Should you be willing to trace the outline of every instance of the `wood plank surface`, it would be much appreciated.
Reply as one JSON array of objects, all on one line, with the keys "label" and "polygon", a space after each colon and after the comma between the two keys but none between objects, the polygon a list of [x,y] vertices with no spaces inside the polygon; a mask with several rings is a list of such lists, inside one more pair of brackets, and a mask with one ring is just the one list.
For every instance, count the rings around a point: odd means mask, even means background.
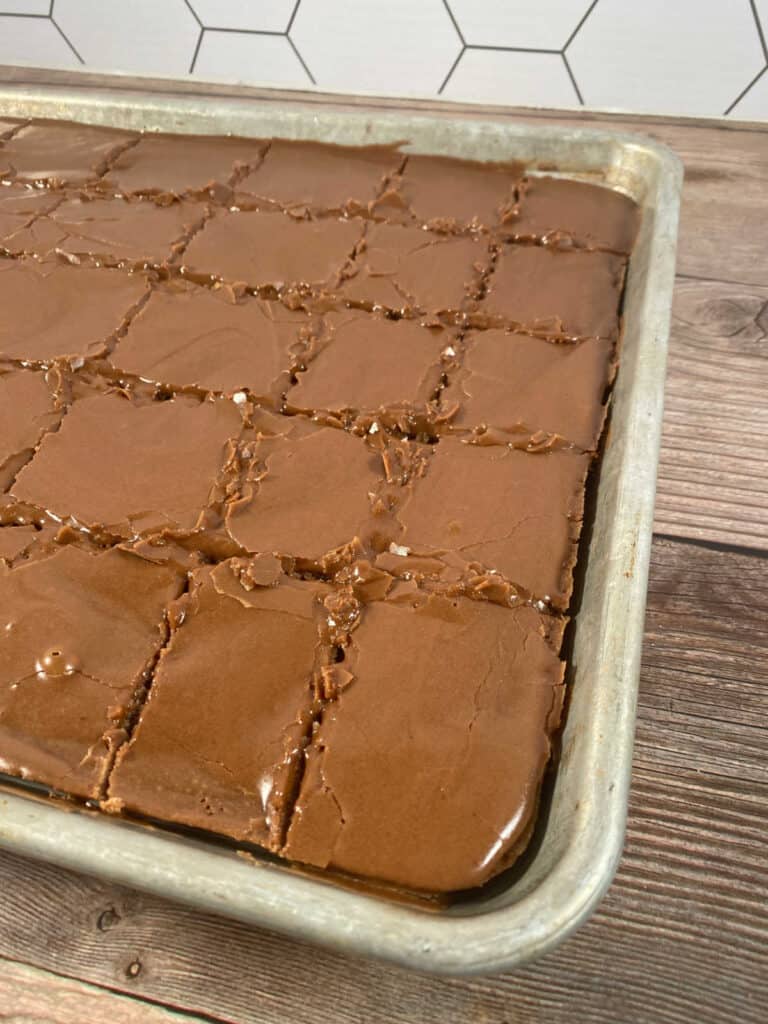
[{"label": "wood plank surface", "polygon": [[346,1024],[475,1022],[485,1024],[595,1022],[601,1024],[764,1023],[768,1006],[768,866],[764,833],[768,790],[764,767],[768,754],[768,576],[764,557],[714,550],[687,542],[659,539],[655,541],[627,848],[616,882],[592,920],[558,950],[526,969],[502,977],[456,980],[423,978],[384,966],[348,959],[8,854],[0,855],[0,953],[199,1013],[244,1024],[317,1024],[318,1020]]},{"label": "wood plank surface", "polygon": [[[763,262],[765,287],[678,278],[675,289],[655,527],[661,533],[768,549],[768,244]],[[768,218],[768,187],[766,183],[766,222]]]},{"label": "wood plank surface", "polygon": [[684,162],[686,178],[682,207],[678,270],[681,274],[743,284],[766,285],[765,255],[768,251],[768,217],[766,213],[766,182],[768,178],[768,131],[740,132],[721,126],[678,127],[672,123],[646,124],[641,128],[628,121],[623,126],[629,130],[639,130],[674,149]]},{"label": "wood plank surface", "polygon": [[[179,1020],[144,998],[213,1020],[257,1024],[449,1024],[761,1024],[768,1019],[768,399],[768,132],[762,125],[441,105],[427,102],[347,100],[342,105],[419,110],[450,116],[483,116],[617,128],[649,134],[677,150],[686,164],[665,418],[627,845],[617,878],[594,917],[557,951],[513,975],[465,980],[433,979],[339,956],[39,863],[0,852],[0,955],[35,967],[0,960],[0,1022]],[[186,83],[164,87],[191,95],[203,89],[225,95],[263,95],[255,91]],[[136,1000],[63,979],[62,974],[134,996]],[[41,80],[86,83],[94,79],[44,73]],[[307,103],[327,103],[327,97],[307,94]]]},{"label": "wood plank surface", "polygon": [[178,1013],[144,1001],[115,994],[104,989],[8,960],[0,960],[0,1024],[193,1024],[201,1019]]}]

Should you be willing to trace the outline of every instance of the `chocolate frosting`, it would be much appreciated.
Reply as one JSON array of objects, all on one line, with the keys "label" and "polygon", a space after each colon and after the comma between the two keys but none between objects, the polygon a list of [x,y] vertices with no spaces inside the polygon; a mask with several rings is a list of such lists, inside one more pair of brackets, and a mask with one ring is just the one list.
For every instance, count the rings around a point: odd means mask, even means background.
[{"label": "chocolate frosting", "polygon": [[273,140],[261,165],[237,183],[236,200],[238,207],[287,210],[299,216],[312,212],[356,213],[369,209],[393,175],[403,165],[405,157],[394,148],[385,146],[349,147],[315,143]]},{"label": "chocolate frosting", "polygon": [[285,846],[285,855],[303,862],[381,879],[406,888],[442,892],[477,886],[508,864],[530,832],[540,780],[550,753],[549,737],[558,723],[562,701],[562,665],[546,641],[540,618],[529,608],[514,610],[436,596],[425,599],[417,597],[402,603],[379,602],[366,606],[344,663],[354,678],[326,709],[309,747],[305,772]]},{"label": "chocolate frosting", "polygon": [[288,309],[282,304],[234,294],[224,289],[209,290],[179,281],[156,289],[117,345],[109,359],[116,368],[160,384],[181,387],[190,386],[230,394],[245,390],[262,401],[278,403],[291,382],[291,373],[310,349],[313,330],[311,318],[305,313]]},{"label": "chocolate frosting", "polygon": [[22,231],[17,231],[4,246],[13,253],[26,253],[44,257],[60,253],[73,262],[91,262],[97,265],[135,267],[168,265],[181,253],[192,234],[202,226],[208,209],[201,204],[190,203],[161,206],[145,201],[130,202],[119,198],[106,199],[77,196],[62,202],[46,216],[39,216]]},{"label": "chocolate frosting", "polygon": [[390,220],[404,222],[415,221],[439,231],[492,228],[499,222],[500,212],[514,199],[514,188],[523,172],[522,165],[513,163],[483,163],[444,157],[409,155],[402,175],[395,180],[376,206],[376,211]]},{"label": "chocolate frosting", "polygon": [[397,543],[409,554],[457,554],[468,562],[478,562],[535,595],[537,599],[565,610],[572,590],[572,575],[583,505],[583,487],[591,457],[566,450],[533,454],[503,446],[475,446],[454,438],[445,438],[432,449],[423,477],[409,482],[398,498],[398,518],[404,529]]},{"label": "chocolate frosting", "polygon": [[41,121],[24,126],[0,147],[0,180],[38,183],[53,187],[85,185],[97,181],[117,155],[135,143],[137,136],[128,132],[82,124],[64,124],[48,121]]},{"label": "chocolate frosting", "polygon": [[0,491],[5,491],[10,485],[19,469],[33,454],[35,448],[45,432],[60,420],[61,412],[55,393],[43,374],[25,370],[12,370],[4,371],[0,369]]},{"label": "chocolate frosting", "polygon": [[243,422],[236,406],[228,402],[178,398],[139,404],[115,392],[78,399],[64,418],[60,430],[45,437],[34,460],[21,470],[11,491],[13,497],[53,512],[59,520],[72,519],[86,528],[122,537],[167,527],[191,530],[201,527],[205,512],[212,500],[215,482],[226,466],[229,442],[238,439]]},{"label": "chocolate frosting", "polygon": [[608,253],[567,251],[536,245],[515,245],[502,248],[494,271],[488,280],[486,297],[481,301],[479,309],[493,320],[543,333],[571,337],[603,337],[616,339],[619,328],[619,307],[626,265],[624,258]]},{"label": "chocolate frosting", "polygon": [[430,234],[420,228],[387,224],[370,225],[351,265],[347,270],[343,291],[345,300],[364,309],[382,308],[408,315],[416,313],[455,313],[464,309],[479,293],[481,277],[491,267],[491,253],[488,240],[482,237],[453,237]]},{"label": "chocolate frosting", "polygon": [[396,147],[341,148],[313,143],[136,134],[86,126],[5,121],[0,124],[0,604],[7,621],[0,656],[0,770],[94,802],[106,810],[214,832],[297,861],[417,891],[445,892],[481,884],[511,863],[528,842],[563,698],[560,649],[571,593],[588,470],[596,456],[615,365],[624,272],[638,223],[635,204],[601,187],[524,175],[521,167],[404,154]]},{"label": "chocolate frosting", "polygon": [[267,144],[256,140],[217,137],[145,134],[130,148],[113,161],[103,186],[127,195],[136,194],[167,198],[190,194],[199,194],[230,187],[239,175],[258,165]]},{"label": "chocolate frosting", "polygon": [[380,455],[363,440],[344,431],[297,419],[288,423],[283,433],[259,438],[250,448],[250,458],[242,497],[228,507],[227,527],[232,538],[246,550],[292,556],[317,568],[337,551],[376,531],[378,521],[385,517],[376,499],[384,483],[384,472]]},{"label": "chocolate frosting", "polygon": [[452,427],[458,430],[494,427],[529,436],[542,432],[551,435],[558,435],[585,450],[594,450],[601,433],[604,413],[603,398],[612,379],[614,367],[612,342],[601,339],[590,339],[574,343],[559,343],[520,334],[489,330],[470,333],[463,338],[464,355],[460,367],[450,374],[450,384],[442,391],[441,400],[444,406],[456,410],[451,420]]},{"label": "chocolate frosting", "polygon": [[425,408],[434,397],[440,384],[442,371],[440,355],[447,342],[444,330],[430,330],[408,320],[396,321],[349,312],[328,314],[324,319],[326,339],[317,356],[308,363],[306,371],[298,375],[297,382],[287,396],[288,408],[308,412],[318,410],[329,411],[339,416],[399,406]]},{"label": "chocolate frosting", "polygon": [[544,176],[525,178],[520,185],[518,201],[512,205],[504,220],[503,231],[516,239],[541,241],[550,240],[555,244],[604,249],[626,254],[631,251],[639,226],[639,208],[629,197],[613,189],[580,181]]},{"label": "chocolate frosting", "polygon": [[54,209],[61,200],[61,196],[54,192],[47,191],[20,184],[0,184],[0,254],[15,253],[23,250],[16,241],[17,235],[24,237],[26,229],[37,217]]},{"label": "chocolate frosting", "polygon": [[275,213],[225,211],[216,215],[190,243],[184,257],[185,271],[195,278],[213,278],[231,282],[242,282],[252,289],[270,288],[278,291],[291,288],[334,291],[339,286],[342,271],[362,236],[364,223],[356,220],[328,219],[313,221],[300,221]]},{"label": "chocolate frosting", "polygon": [[277,849],[284,834],[287,811],[315,705],[321,668],[333,659],[322,601],[329,589],[323,583],[298,581],[281,575],[271,586],[256,586],[247,591],[236,579],[228,562],[195,572],[182,626],[176,630],[156,669],[152,690],[131,743],[121,749],[109,788],[109,808],[133,810],[160,819],[211,830]]},{"label": "chocolate frosting", "polygon": [[37,537],[38,531],[34,525],[12,524],[3,524],[0,528],[0,562],[7,567],[11,565],[18,557],[26,553]]},{"label": "chocolate frosting", "polygon": [[149,286],[141,275],[127,275],[117,270],[74,267],[55,260],[39,262],[30,259],[0,260],[0,307],[4,311],[0,321],[0,358],[46,362],[59,358],[79,359],[105,353],[129,317],[147,296]]},{"label": "chocolate frosting", "polygon": [[2,118],[0,121],[0,140],[7,139],[22,127],[27,122],[11,118]]},{"label": "chocolate frosting", "polygon": [[10,572],[0,570],[0,605],[2,609],[4,639],[0,651],[0,769],[5,772],[87,798],[98,798],[114,752],[124,736],[126,724],[166,635],[165,609],[181,590],[181,577],[168,567],[155,565],[116,549],[94,555],[69,545],[48,558],[20,565]]}]

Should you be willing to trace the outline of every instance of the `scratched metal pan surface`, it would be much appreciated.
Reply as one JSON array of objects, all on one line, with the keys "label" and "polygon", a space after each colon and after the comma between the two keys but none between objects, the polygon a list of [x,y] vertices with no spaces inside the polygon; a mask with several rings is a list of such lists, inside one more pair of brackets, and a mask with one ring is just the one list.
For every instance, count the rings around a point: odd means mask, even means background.
[{"label": "scratched metal pan surface", "polygon": [[79,810],[66,810],[5,783],[0,791],[0,846],[332,948],[424,971],[456,975],[506,971],[550,950],[590,915],[610,883],[622,851],[628,795],[659,444],[682,169],[673,153],[642,136],[453,115],[449,112],[430,115],[342,100],[290,99],[262,91],[254,96],[175,93],[168,84],[156,91],[102,79],[99,87],[0,84],[0,115],[56,117],[135,129],[313,139],[349,144],[403,142],[405,151],[498,160],[511,159],[604,183],[628,193],[643,206],[642,228],[628,274],[621,367],[613,395],[610,428],[596,488],[591,536],[582,547],[583,573],[569,671],[570,698],[558,766],[543,805],[537,833],[523,866],[443,910],[425,910],[301,873],[267,858],[244,858],[228,846]]}]

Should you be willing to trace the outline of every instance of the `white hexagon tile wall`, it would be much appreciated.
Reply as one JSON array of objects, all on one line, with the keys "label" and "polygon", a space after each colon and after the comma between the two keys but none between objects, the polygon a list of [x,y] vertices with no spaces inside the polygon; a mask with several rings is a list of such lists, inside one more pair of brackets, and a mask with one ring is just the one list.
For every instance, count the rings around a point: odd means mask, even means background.
[{"label": "white hexagon tile wall", "polygon": [[511,105],[623,110],[635,112],[768,120],[768,0],[0,0],[0,64],[120,72],[337,92],[429,97]]}]

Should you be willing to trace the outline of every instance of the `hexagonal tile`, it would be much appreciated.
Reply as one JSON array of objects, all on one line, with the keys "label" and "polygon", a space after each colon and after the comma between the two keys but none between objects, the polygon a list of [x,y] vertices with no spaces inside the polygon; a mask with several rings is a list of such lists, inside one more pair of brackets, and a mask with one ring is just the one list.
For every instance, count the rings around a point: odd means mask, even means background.
[{"label": "hexagonal tile", "polygon": [[600,0],[568,49],[568,58],[586,104],[593,106],[696,116],[721,114],[765,62],[748,0],[703,4],[695,0],[642,0]]},{"label": "hexagonal tile", "polygon": [[50,0],[1,0],[0,5],[0,15],[12,14],[37,15],[48,16],[50,8]]},{"label": "hexagonal tile", "polygon": [[535,3],[501,3],[496,0],[449,0],[449,5],[467,44],[526,48],[561,49],[590,6],[590,0],[539,0]]},{"label": "hexagonal tile", "polygon": [[461,44],[442,0],[354,0],[302,0],[290,34],[321,88],[399,95],[435,94],[452,62],[460,52]]},{"label": "hexagonal tile", "polygon": [[132,72],[154,72],[169,75],[187,73],[199,34],[199,26],[183,0],[164,0],[163,4],[152,0],[131,0],[130,4],[119,0],[57,0],[55,11],[56,20],[88,65],[98,68]]},{"label": "hexagonal tile", "polygon": [[191,5],[204,26],[214,28],[224,28],[244,30],[284,32],[287,28],[296,0],[272,0],[268,3],[254,3],[249,0],[191,0]]},{"label": "hexagonal tile", "polygon": [[0,64],[23,64],[35,66],[71,68],[81,67],[75,55],[50,20],[46,18],[25,18],[0,16]]},{"label": "hexagonal tile", "polygon": [[730,113],[731,118],[746,120],[768,121],[768,69],[765,70],[757,82],[751,87],[749,91],[736,105]]},{"label": "hexagonal tile", "polygon": [[579,106],[578,100],[560,54],[548,54],[479,50],[465,51],[442,94],[445,98],[474,102],[522,106],[570,107]]},{"label": "hexagonal tile", "polygon": [[219,32],[207,30],[204,34],[194,69],[194,76],[203,78],[269,86],[306,88],[312,85],[305,69],[285,36],[266,35],[232,32]]}]

